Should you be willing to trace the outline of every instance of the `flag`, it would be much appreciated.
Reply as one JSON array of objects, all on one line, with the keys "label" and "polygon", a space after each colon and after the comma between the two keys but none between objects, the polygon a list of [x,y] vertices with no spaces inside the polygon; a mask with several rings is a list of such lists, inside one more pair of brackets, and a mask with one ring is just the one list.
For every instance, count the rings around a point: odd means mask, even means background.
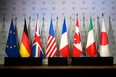
[{"label": "flag", "polygon": [[83,28],[82,41],[82,47],[83,55],[86,56],[86,50],[85,52],[87,38],[87,29],[86,31],[87,27],[86,29],[87,26],[85,24],[85,17],[83,17]]},{"label": "flag", "polygon": [[59,46],[60,38],[59,29],[58,20],[58,16],[57,19],[55,29],[55,36],[57,48],[57,50],[59,50]]},{"label": "flag", "polygon": [[48,39],[46,49],[46,55],[45,53],[46,57],[56,57],[57,53],[56,39],[55,38],[54,30],[53,26],[52,19],[51,19],[49,31]]},{"label": "flag", "polygon": [[99,52],[101,57],[106,57],[110,56],[109,48],[108,41],[108,37],[105,26],[104,18],[102,18],[102,26],[100,36],[100,43]]},{"label": "flag", "polygon": [[28,32],[29,36],[28,34],[30,45],[32,48],[32,34],[31,21],[31,17],[29,17],[28,30]]},{"label": "flag", "polygon": [[73,36],[74,33],[74,29],[73,31],[74,27],[72,24],[72,18],[70,16],[70,23],[68,27],[68,39],[69,47],[69,51],[72,51],[73,47],[73,38],[74,34]]},{"label": "flag", "polygon": [[70,23],[69,23],[67,31],[68,37],[69,49],[70,52],[72,49],[72,44],[71,46],[72,42],[72,27],[71,16],[70,18]]},{"label": "flag", "polygon": [[20,47],[20,53],[21,57],[30,57],[31,55],[31,51],[30,44],[28,36],[27,26],[26,23],[26,18],[24,21],[24,28],[23,32],[22,39]]},{"label": "flag", "polygon": [[16,38],[14,26],[13,22],[13,18],[11,21],[9,32],[7,41],[6,46],[6,50],[5,51],[8,57],[19,57],[19,52],[17,47]]},{"label": "flag", "polygon": [[99,46],[100,34],[100,27],[99,16],[97,19],[97,31],[96,36],[97,48],[97,52],[99,48]]},{"label": "flag", "polygon": [[80,57],[82,55],[82,51],[81,38],[79,28],[79,23],[77,18],[76,20],[75,31],[74,38],[73,47],[72,56],[75,57]]},{"label": "flag", "polygon": [[88,32],[87,42],[86,47],[86,53],[87,53],[89,57],[95,57],[97,53],[96,52],[96,45],[93,31],[93,27],[92,18],[90,18],[90,22]]},{"label": "flag", "polygon": [[46,44],[47,40],[45,27],[44,21],[44,17],[43,16],[43,21],[41,29],[41,37],[42,41],[41,39],[42,43],[42,47],[44,48],[42,48],[45,54],[46,48]]},{"label": "flag", "polygon": [[70,54],[68,42],[67,33],[66,22],[64,17],[63,27],[62,28],[62,32],[60,44],[60,56],[65,57],[66,57],[70,58]]},{"label": "flag", "polygon": [[34,57],[43,57],[44,55],[42,48],[41,38],[39,28],[37,20],[36,22],[36,26],[35,31],[33,44],[32,49],[32,53]]},{"label": "flag", "polygon": [[108,39],[111,39],[107,42],[109,42],[109,49],[111,53],[114,53],[115,51],[116,45],[114,37],[114,34],[111,21],[111,17],[109,17],[109,26],[108,30],[109,28],[108,33]]},{"label": "flag", "polygon": [[[7,28],[6,28],[7,27],[5,23],[5,17],[3,17],[3,19],[1,23],[2,23],[1,27],[0,27],[0,45],[2,46],[0,48],[1,49],[1,53],[3,51],[4,52],[5,51],[5,48],[6,46],[4,47],[4,44],[6,44],[7,41],[7,36],[9,35],[7,33],[6,31],[7,31]],[[1,54],[2,54],[2,53]]]},{"label": "flag", "polygon": [[16,17],[15,20],[15,32],[17,45],[18,51],[19,49],[19,41],[18,32],[17,19]]}]

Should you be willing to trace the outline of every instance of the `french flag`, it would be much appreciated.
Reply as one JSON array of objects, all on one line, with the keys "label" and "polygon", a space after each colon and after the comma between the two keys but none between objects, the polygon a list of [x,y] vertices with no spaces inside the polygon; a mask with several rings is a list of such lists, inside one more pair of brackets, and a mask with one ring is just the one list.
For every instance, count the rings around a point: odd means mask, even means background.
[{"label": "french flag", "polygon": [[64,17],[64,21],[63,24],[61,37],[60,46],[60,56],[62,57],[66,57],[70,58],[70,54],[68,42],[67,33],[66,22]]},{"label": "french flag", "polygon": [[42,48],[41,38],[40,35],[38,24],[38,22],[36,22],[36,27],[34,37],[33,45],[32,49],[33,57],[43,57],[44,55]]}]

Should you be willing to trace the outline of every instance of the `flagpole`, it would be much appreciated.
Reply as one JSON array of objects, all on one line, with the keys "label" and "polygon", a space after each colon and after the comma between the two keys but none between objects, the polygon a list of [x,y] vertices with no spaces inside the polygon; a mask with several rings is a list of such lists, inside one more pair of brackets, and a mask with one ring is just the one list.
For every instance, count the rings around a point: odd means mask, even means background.
[{"label": "flagpole", "polygon": [[110,52],[115,52],[116,47],[115,49],[116,46],[114,36],[114,34],[111,21],[111,17],[109,15],[109,25],[108,32],[108,36],[109,42],[108,40],[109,44],[109,48]]},{"label": "flagpole", "polygon": [[15,28],[16,30],[17,22],[17,17],[15,17]]},{"label": "flagpole", "polygon": [[[43,44],[42,45],[43,45],[43,50],[45,55],[45,46],[44,46],[44,42],[42,40]],[[44,29],[44,16],[43,16],[43,25],[42,25]],[[42,35],[42,37],[45,37]],[[42,34],[44,34],[42,33]],[[42,39],[44,39],[42,38]],[[45,41],[45,40],[44,41]]]},{"label": "flagpole", "polygon": [[102,19],[104,17],[104,13],[102,13]]},{"label": "flagpole", "polygon": [[52,12],[51,14],[51,20],[52,18]]},{"label": "flagpole", "polygon": [[39,16],[37,12],[37,19],[38,21],[38,16]]},{"label": "flagpole", "polygon": [[15,17],[15,27],[17,24],[17,17]]},{"label": "flagpole", "polygon": [[31,15],[29,18],[29,25],[31,22]]},{"label": "flagpole", "polygon": [[90,19],[91,17],[91,11],[90,13]]},{"label": "flagpole", "polygon": [[[41,31],[42,45],[42,48],[45,55],[45,49],[46,51],[45,44],[46,40],[44,27],[44,20],[45,20],[43,15],[42,22],[43,20]],[[44,30],[44,31],[43,32],[43,30]],[[44,57],[45,59],[45,56]]]},{"label": "flagpole", "polygon": [[[1,32],[4,31],[2,32],[6,31],[5,26],[5,17],[3,17],[2,23],[2,27],[0,29],[0,40],[2,43],[2,41],[6,41],[7,37],[7,33],[6,32],[4,33]],[[3,38],[1,38],[1,37],[5,37]]]},{"label": "flagpole", "polygon": [[11,15],[11,19],[13,19],[13,15]]},{"label": "flagpole", "polygon": [[97,42],[97,56],[100,57],[100,55],[98,51],[99,49],[99,43],[100,39],[99,41],[100,36],[100,32],[99,29],[100,31],[99,26],[100,28],[99,21],[99,15],[97,18],[98,25],[97,26],[98,31],[97,29],[98,33]]},{"label": "flagpole", "polygon": [[28,30],[28,34],[30,43],[31,48],[32,46],[32,41],[31,28],[31,15],[29,18]]},{"label": "flagpole", "polygon": [[19,42],[18,35],[17,24],[17,17],[15,17],[15,30],[17,41],[17,45],[19,48]]},{"label": "flagpole", "polygon": [[[71,30],[72,32],[71,27],[70,28],[71,25],[71,19],[72,19],[70,15],[70,25],[69,27],[68,25],[68,31],[69,29],[68,33],[69,31],[69,36],[68,41],[69,39],[69,44],[70,54],[72,50],[71,39]],[[71,54],[71,56],[72,56],[72,55]]]},{"label": "flagpole", "polygon": [[58,22],[58,15],[56,18],[56,22],[55,31],[55,35],[57,48],[58,53],[57,56],[59,57],[60,56],[59,47],[59,40],[60,42],[59,37],[60,39],[59,35],[59,31]]},{"label": "flagpole", "polygon": [[83,14],[83,47],[82,48],[84,57],[86,57],[86,53],[85,49],[86,43],[86,36],[85,23],[85,18]]},{"label": "flagpole", "polygon": [[5,17],[3,17],[3,27],[5,27]]}]

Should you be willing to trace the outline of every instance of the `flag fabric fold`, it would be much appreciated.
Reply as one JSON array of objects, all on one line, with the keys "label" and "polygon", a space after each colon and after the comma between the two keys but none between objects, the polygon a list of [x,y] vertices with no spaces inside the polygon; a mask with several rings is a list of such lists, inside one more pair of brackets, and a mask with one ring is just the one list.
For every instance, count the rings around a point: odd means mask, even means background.
[{"label": "flag fabric fold", "polygon": [[43,22],[42,23],[41,30],[40,34],[42,43],[42,48],[45,54],[46,48],[46,44],[47,40],[46,33],[47,33],[45,29],[44,16],[43,18]]},{"label": "flag fabric fold", "polygon": [[82,38],[82,46],[83,56],[86,56],[86,49],[85,51],[86,47],[87,35],[87,29],[86,31],[87,27],[86,29],[87,25],[85,25],[85,17],[83,15],[83,25],[82,23],[83,27]]},{"label": "flag fabric fold", "polygon": [[31,51],[30,44],[28,36],[27,26],[26,23],[26,18],[24,21],[24,28],[23,32],[22,39],[20,47],[20,52],[19,50],[21,57],[30,57],[32,53]]},{"label": "flag fabric fold", "polygon": [[78,17],[76,20],[75,31],[74,38],[73,47],[72,56],[75,57],[80,57],[82,54],[82,50],[81,39],[80,35],[79,26]]},{"label": "flag fabric fold", "polygon": [[44,57],[44,53],[43,53],[41,40],[40,31],[38,30],[40,30],[38,25],[38,21],[36,21],[36,25],[34,37],[33,43],[32,50],[33,57]]},{"label": "flag fabric fold", "polygon": [[67,31],[65,17],[64,20],[63,24],[61,37],[60,44],[60,55],[61,57],[65,57],[70,58],[70,54],[68,42]]},{"label": "flag fabric fold", "polygon": [[[58,52],[59,50],[59,45],[60,39],[59,28],[58,21],[58,17],[57,17],[55,29],[55,36],[57,48]],[[58,53],[57,55],[59,55]]]},{"label": "flag fabric fold", "polygon": [[55,36],[54,31],[52,20],[51,18],[49,31],[48,39],[46,47],[46,51],[45,56],[48,57],[56,57],[57,53],[57,49]]},{"label": "flag fabric fold", "polygon": [[110,55],[108,41],[108,37],[105,26],[104,18],[102,18],[102,26],[100,36],[100,43],[99,52],[101,57],[109,57]]},{"label": "flag fabric fold", "polygon": [[15,18],[15,28],[16,40],[18,49],[18,51],[20,46],[19,43],[18,31],[17,18]]},{"label": "flag fabric fold", "polygon": [[19,57],[19,53],[16,40],[16,35],[13,22],[13,18],[11,21],[9,32],[7,41],[6,46],[6,50],[5,51],[8,57]]},{"label": "flag fabric fold", "polygon": [[101,30],[100,32],[100,27],[99,16],[97,19],[97,29],[96,38],[97,48],[97,52],[99,50],[99,46],[100,34]]},{"label": "flag fabric fold", "polygon": [[97,53],[96,50],[96,45],[94,36],[93,27],[92,18],[90,18],[90,22],[88,32],[87,42],[86,47],[86,52],[89,57],[95,57]]},{"label": "flag fabric fold", "polygon": [[31,48],[32,46],[32,38],[33,40],[32,36],[32,32],[31,21],[31,17],[29,17],[28,29],[28,33],[30,35],[28,35]]},{"label": "flag fabric fold", "polygon": [[112,26],[111,17],[109,17],[109,26],[108,30],[109,28],[108,33],[108,37],[109,41],[108,39],[110,53],[111,53],[115,52],[116,48],[116,44],[114,36],[113,27]]}]

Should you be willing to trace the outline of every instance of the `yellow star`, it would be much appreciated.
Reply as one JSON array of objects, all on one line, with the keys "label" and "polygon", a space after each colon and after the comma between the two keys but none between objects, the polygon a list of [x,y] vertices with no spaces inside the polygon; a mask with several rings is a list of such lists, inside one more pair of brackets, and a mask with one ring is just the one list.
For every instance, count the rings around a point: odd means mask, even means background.
[{"label": "yellow star", "polygon": [[12,31],[9,32],[12,33]]},{"label": "yellow star", "polygon": [[13,46],[16,47],[16,45]]},{"label": "yellow star", "polygon": [[12,46],[9,47],[12,48]]}]

